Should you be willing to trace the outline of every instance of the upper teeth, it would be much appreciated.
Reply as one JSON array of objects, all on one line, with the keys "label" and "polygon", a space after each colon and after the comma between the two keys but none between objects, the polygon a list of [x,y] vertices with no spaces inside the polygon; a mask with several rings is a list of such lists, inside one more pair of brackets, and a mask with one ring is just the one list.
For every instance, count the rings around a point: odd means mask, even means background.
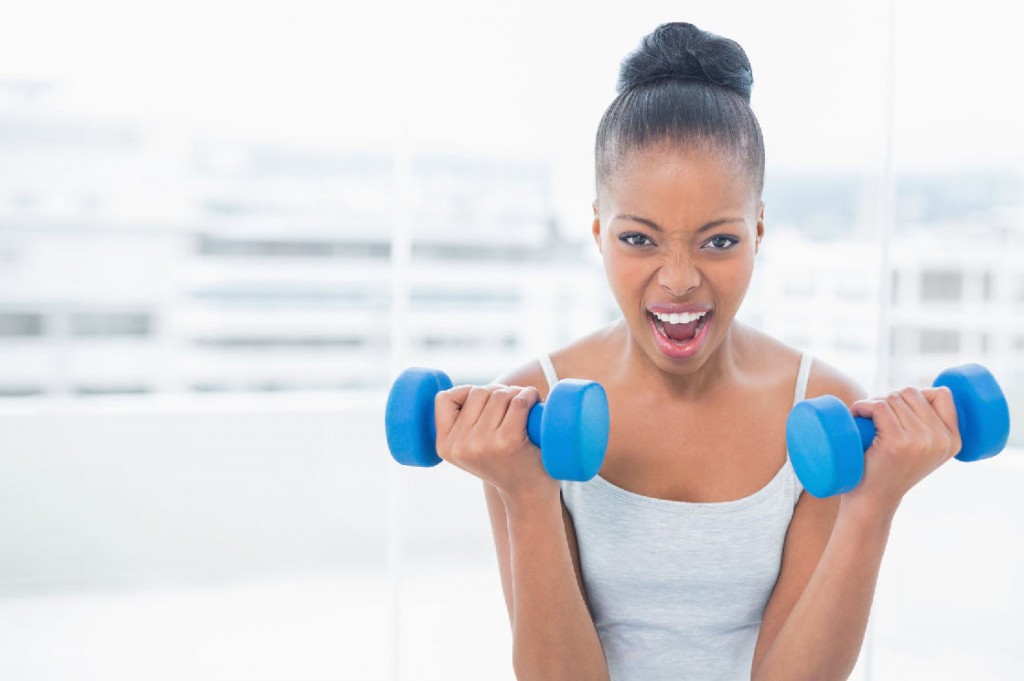
[{"label": "upper teeth", "polygon": [[685,323],[689,323],[699,319],[707,314],[707,310],[696,313],[674,313],[668,314],[653,312],[654,316],[664,323],[676,324]]}]

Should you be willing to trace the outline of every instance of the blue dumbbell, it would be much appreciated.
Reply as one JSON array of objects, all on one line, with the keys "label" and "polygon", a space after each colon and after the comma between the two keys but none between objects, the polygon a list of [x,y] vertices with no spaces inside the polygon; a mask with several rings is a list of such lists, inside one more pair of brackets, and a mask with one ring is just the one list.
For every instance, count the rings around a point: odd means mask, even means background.
[{"label": "blue dumbbell", "polygon": [[[788,416],[786,431],[787,445],[792,466],[805,489],[815,497],[826,497],[850,491],[860,483],[864,469],[864,453],[875,438],[875,427],[870,419],[853,416],[847,406],[836,396],[827,395],[799,402]],[[951,390],[956,408],[962,447],[956,458],[962,461],[976,461],[994,456],[1005,448],[1009,433],[1009,413],[1006,398],[992,374],[979,364],[967,364],[943,371],[933,382],[933,387],[945,386]]]},{"label": "blue dumbbell", "polygon": [[[608,403],[604,388],[596,382],[564,378],[553,387],[545,403],[535,403],[528,416],[527,431],[529,439],[540,448],[544,467],[554,479],[584,481],[595,476],[600,468],[607,446],[609,427]],[[385,424],[388,447],[394,459],[402,465],[425,467],[433,466],[443,461],[436,453],[436,428],[434,406],[436,393],[453,387],[452,381],[444,372],[423,368],[411,368],[404,371],[393,384],[388,397],[385,416]]]}]

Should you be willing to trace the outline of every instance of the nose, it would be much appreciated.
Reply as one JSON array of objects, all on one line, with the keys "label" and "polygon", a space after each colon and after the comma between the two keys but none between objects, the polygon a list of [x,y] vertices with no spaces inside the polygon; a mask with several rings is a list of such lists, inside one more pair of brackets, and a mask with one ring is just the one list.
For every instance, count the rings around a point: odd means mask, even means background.
[{"label": "nose", "polygon": [[660,268],[657,277],[657,282],[662,288],[675,297],[681,298],[700,286],[701,280],[700,272],[690,259],[684,256],[666,261]]}]

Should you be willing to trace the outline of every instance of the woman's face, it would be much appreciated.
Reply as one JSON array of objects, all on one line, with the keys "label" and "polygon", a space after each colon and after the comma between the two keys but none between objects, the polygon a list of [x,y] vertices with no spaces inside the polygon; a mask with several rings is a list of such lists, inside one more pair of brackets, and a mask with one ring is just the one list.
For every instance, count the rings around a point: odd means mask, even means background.
[{"label": "woman's face", "polygon": [[753,190],[744,167],[724,155],[703,150],[664,145],[637,150],[627,155],[599,190],[592,232],[601,252],[611,288],[636,343],[664,371],[675,374],[691,373],[701,366],[724,339],[744,297],[752,275],[755,251],[763,233],[763,204]]}]

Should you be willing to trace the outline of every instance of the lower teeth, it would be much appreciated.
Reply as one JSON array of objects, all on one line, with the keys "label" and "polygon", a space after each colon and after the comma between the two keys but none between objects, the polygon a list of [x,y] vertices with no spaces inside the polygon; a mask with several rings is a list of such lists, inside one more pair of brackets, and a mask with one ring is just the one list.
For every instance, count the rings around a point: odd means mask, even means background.
[{"label": "lower teeth", "polygon": [[656,317],[654,319],[658,331],[668,340],[676,344],[685,344],[693,341],[707,323],[708,315],[704,315],[700,320],[695,328],[693,337],[683,340],[675,340],[668,336],[661,320]]}]

